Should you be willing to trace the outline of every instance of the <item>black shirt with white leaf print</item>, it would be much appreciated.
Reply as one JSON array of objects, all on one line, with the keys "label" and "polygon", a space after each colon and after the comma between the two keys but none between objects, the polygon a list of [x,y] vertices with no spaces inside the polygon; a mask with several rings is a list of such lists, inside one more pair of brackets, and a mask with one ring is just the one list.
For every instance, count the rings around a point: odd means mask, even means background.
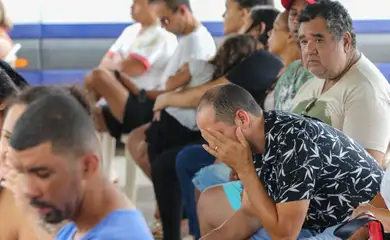
[{"label": "black shirt with white leaf print", "polygon": [[380,190],[380,185],[384,171],[371,156],[360,145],[340,131],[326,124],[311,118],[290,113],[275,111],[264,112],[266,144],[264,151],[260,158],[255,158],[254,163],[258,175],[270,197],[277,203],[282,203],[300,200],[311,200],[303,228],[321,231],[328,227],[347,221],[353,211],[359,204],[368,202],[375,197]]}]

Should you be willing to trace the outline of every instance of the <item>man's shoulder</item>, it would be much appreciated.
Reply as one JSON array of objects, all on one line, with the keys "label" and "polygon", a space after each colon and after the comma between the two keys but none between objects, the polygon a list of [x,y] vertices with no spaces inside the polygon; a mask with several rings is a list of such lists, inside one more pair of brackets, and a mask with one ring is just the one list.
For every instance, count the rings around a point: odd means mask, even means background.
[{"label": "man's shoulder", "polygon": [[[135,210],[118,210],[113,212],[107,216],[97,225],[89,231],[88,236],[92,239],[98,240],[102,239],[123,240],[131,239],[138,240],[152,240],[153,238],[141,213]],[[73,223],[69,223],[62,228],[59,232],[56,239],[59,240],[66,240],[70,239],[75,233],[77,228]]]},{"label": "man's shoulder", "polygon": [[215,42],[211,34],[204,25],[199,25],[194,31],[187,35],[182,37],[182,42],[185,42],[191,44],[202,44],[202,46],[205,44],[210,44],[212,43],[215,47]]},{"label": "man's shoulder", "polygon": [[[265,115],[265,123],[271,123],[270,126],[270,130],[274,130],[275,131],[270,131],[276,134],[281,134],[286,135],[291,134],[295,134],[306,127],[311,124],[310,119],[305,116],[289,112],[279,111],[277,110],[267,111],[267,115]],[[284,129],[281,133],[280,129],[282,128]]]},{"label": "man's shoulder", "polygon": [[321,120],[304,115],[297,114],[289,112],[285,112],[276,110],[274,111],[270,111],[268,116],[265,120],[267,131],[274,139],[283,139],[286,141],[295,141],[299,139],[303,142],[315,142],[321,132],[323,133],[327,131],[327,128]]},{"label": "man's shoulder", "polygon": [[352,67],[344,76],[341,80],[344,84],[339,84],[350,90],[359,91],[362,93],[371,95],[376,96],[383,94],[388,95],[390,92],[390,86],[387,80],[384,76],[374,64],[368,59],[363,55],[362,55],[360,60],[356,64],[356,66]]},{"label": "man's shoulder", "polygon": [[59,230],[59,231],[56,237],[56,240],[65,240],[72,239],[72,238],[75,233],[77,229],[74,223],[69,223],[65,225]]},{"label": "man's shoulder", "polygon": [[135,210],[118,210],[113,212],[104,219],[97,227],[93,233],[100,239],[116,239],[120,240],[131,239],[143,239],[147,240],[152,239],[152,237],[145,221],[142,215],[139,211]]},{"label": "man's shoulder", "polygon": [[176,52],[186,59],[186,61],[190,58],[200,59],[208,61],[215,55],[216,51],[216,47],[215,42],[211,35],[206,28],[202,25],[200,25],[191,33],[183,37],[179,38],[179,44]]}]

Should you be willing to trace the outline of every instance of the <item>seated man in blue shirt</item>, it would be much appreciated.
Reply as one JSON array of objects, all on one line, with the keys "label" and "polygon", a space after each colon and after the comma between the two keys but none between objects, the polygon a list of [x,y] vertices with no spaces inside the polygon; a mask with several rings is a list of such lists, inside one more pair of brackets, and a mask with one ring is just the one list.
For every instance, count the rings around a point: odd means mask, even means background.
[{"label": "seated man in blue shirt", "polygon": [[63,227],[57,236],[57,240],[86,239],[149,240],[153,239],[142,216],[125,196],[114,186],[108,181],[100,167],[101,161],[101,149],[98,137],[95,131],[93,122],[83,107],[70,95],[57,93],[41,98],[28,106],[15,125],[10,141],[11,148],[9,153],[12,164],[17,170],[25,176],[25,184],[24,194],[45,222],[53,224],[67,220],[71,222]]}]

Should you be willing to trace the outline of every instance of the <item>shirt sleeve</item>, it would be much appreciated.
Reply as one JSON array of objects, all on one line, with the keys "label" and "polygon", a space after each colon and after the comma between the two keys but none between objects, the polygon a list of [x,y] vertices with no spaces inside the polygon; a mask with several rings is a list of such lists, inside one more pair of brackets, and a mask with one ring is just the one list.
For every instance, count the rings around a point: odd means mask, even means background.
[{"label": "shirt sleeve", "polygon": [[156,62],[160,57],[163,53],[164,55],[167,50],[167,44],[169,44],[168,39],[161,34],[158,34],[148,39],[139,45],[140,46],[130,51],[129,56],[136,59],[142,62],[146,68],[148,68]]},{"label": "shirt sleeve", "polygon": [[125,37],[125,30],[118,38],[114,43],[109,49],[107,53],[107,55],[112,56],[113,56],[119,53],[119,51],[123,44]]},{"label": "shirt sleeve", "polygon": [[280,203],[303,200],[309,200],[313,197],[317,175],[320,169],[319,152],[318,146],[312,141],[307,132],[291,128],[289,134],[286,134],[280,157],[277,162],[280,163],[276,166],[277,170],[276,183],[277,186],[273,195],[275,203]]},{"label": "shirt sleeve", "polygon": [[212,80],[212,76],[214,72],[214,67],[212,64],[207,61],[201,60],[191,59],[188,63],[188,65],[191,77],[191,80],[187,87],[192,87],[201,85],[206,83]]},{"label": "shirt sleeve", "polygon": [[381,90],[375,91],[371,86],[361,83],[358,89],[348,95],[345,105],[345,116],[342,131],[347,135],[362,145],[366,149],[375,150],[386,154],[386,152],[390,142],[390,99],[384,94],[380,94]]},{"label": "shirt sleeve", "polygon": [[121,34],[114,43],[109,49],[107,53],[107,55],[112,56],[119,54],[120,54],[120,50],[124,44],[128,44],[127,45],[132,43],[136,35],[137,29],[138,31],[138,25],[136,24],[134,24],[130,26],[126,28],[125,28]]}]

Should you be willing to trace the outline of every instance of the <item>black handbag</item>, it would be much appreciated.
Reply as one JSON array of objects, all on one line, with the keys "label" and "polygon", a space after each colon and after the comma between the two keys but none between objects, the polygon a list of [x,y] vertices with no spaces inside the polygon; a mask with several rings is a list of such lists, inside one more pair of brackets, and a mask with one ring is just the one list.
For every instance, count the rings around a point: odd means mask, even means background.
[{"label": "black handbag", "polygon": [[334,233],[335,236],[341,239],[348,239],[361,228],[363,227],[367,227],[368,229],[369,239],[372,240],[382,240],[386,239],[383,226],[381,222],[377,219],[375,217],[372,213],[368,212],[365,212],[360,214],[355,218],[337,227]]}]

